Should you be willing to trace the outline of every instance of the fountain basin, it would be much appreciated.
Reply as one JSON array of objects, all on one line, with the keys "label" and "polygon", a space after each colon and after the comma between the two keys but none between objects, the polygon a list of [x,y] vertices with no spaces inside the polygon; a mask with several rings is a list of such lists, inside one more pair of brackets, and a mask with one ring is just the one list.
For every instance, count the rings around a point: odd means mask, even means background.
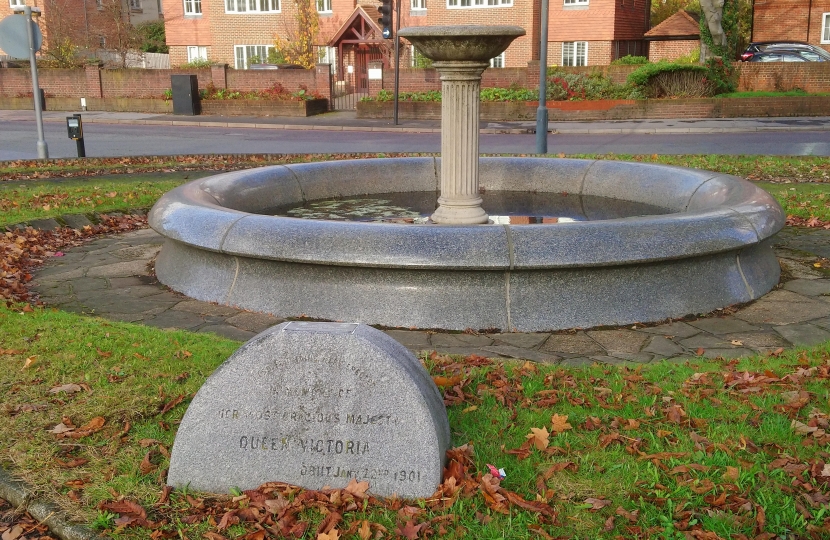
[{"label": "fountain basin", "polygon": [[482,158],[479,163],[481,189],[550,192],[599,196],[656,205],[672,210],[671,214],[542,225],[419,225],[307,220],[256,214],[266,209],[303,201],[389,192],[440,190],[440,158],[401,158],[294,164],[226,173],[190,182],[164,195],[149,213],[150,225],[167,239],[155,265],[159,281],[193,298],[288,317],[306,317],[399,327],[540,331],[660,320],[708,311],[761,297],[778,282],[780,269],[768,241],[784,224],[785,215],[770,195],[741,178],[699,170],[625,162],[535,158]]},{"label": "fountain basin", "polygon": [[525,35],[526,31],[521,27],[516,26],[494,25],[490,26],[480,25],[453,25],[449,26],[417,26],[401,29],[397,34],[414,44],[419,51],[431,60],[441,62],[477,62],[488,63],[490,59],[500,54],[517,38]]}]

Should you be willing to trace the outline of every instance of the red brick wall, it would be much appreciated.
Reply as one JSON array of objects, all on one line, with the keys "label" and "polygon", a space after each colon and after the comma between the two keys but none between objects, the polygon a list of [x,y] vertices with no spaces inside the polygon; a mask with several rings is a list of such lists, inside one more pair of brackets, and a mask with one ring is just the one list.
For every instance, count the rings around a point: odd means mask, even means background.
[{"label": "red brick wall", "polygon": [[614,40],[616,6],[618,0],[591,0],[587,6],[565,6],[563,0],[554,0],[550,2],[549,13],[549,41],[585,41]]},{"label": "red brick wall", "polygon": [[662,60],[675,60],[681,57],[689,55],[694,51],[699,48],[700,44],[699,40],[663,40],[661,41],[654,41],[650,42],[649,53],[648,57],[650,61],[655,62]]},{"label": "red brick wall", "polygon": [[[705,99],[677,99],[629,101],[605,101],[602,108],[591,106],[601,102],[548,102],[548,113],[550,121],[577,121],[647,119],[704,118],[776,117],[789,116],[830,116],[830,102],[820,97],[794,97],[787,98]],[[536,105],[527,103],[482,103],[481,110],[482,118],[495,121],[502,120],[528,120],[536,117]],[[405,102],[400,104],[400,118],[421,118],[440,119],[441,103],[425,102]],[[358,104],[357,112],[358,118],[390,118],[392,114],[392,103],[365,102]]]},{"label": "red brick wall", "polygon": [[310,90],[316,89],[316,75],[315,70],[243,70],[227,69],[227,83],[229,89],[244,91],[256,90],[269,87],[278,82],[287,90],[294,91],[304,86]]},{"label": "red brick wall", "polygon": [[807,21],[809,9],[808,2],[801,0],[756,0],[754,7],[753,34],[752,39],[756,41],[764,41],[788,39],[792,40],[807,41]]},{"label": "red brick wall", "polygon": [[[38,69],[38,77],[40,86],[49,96],[82,97],[86,96],[86,81],[84,69]],[[0,69],[0,95],[11,97],[23,94],[31,94],[32,90],[31,73],[30,69],[15,68],[16,69]]]},{"label": "red brick wall", "polygon": [[[797,88],[810,92],[830,92],[830,63],[737,63],[740,77],[739,90],[789,90]],[[135,97],[158,96],[171,86],[170,79],[171,74],[198,74],[200,89],[213,81],[211,70],[131,70],[100,70],[103,97]],[[328,93],[328,74],[317,70],[277,70],[251,71],[227,69],[227,88],[243,91],[266,88],[278,81],[291,92],[303,85],[324,95]],[[85,69],[62,70],[58,69],[40,69],[39,76],[41,86],[50,96],[79,97],[93,97],[96,91],[88,85],[95,85],[96,76],[87,81]],[[508,87],[513,83],[529,88],[538,86],[538,63],[532,63],[526,68],[489,69],[484,72],[483,87]],[[12,97],[32,92],[29,70],[21,68],[0,69],[0,96]],[[400,91],[440,89],[441,85],[437,72],[433,69],[401,69]],[[605,66],[562,68],[572,72],[602,72],[618,83],[624,83],[627,77],[637,66]],[[393,88],[393,71],[384,69],[384,88]]]},{"label": "red brick wall", "polygon": [[210,25],[210,17],[206,9],[209,0],[203,0],[202,5],[203,12],[201,16],[190,15],[184,16],[184,4],[182,0],[163,0],[163,5],[166,41],[169,48],[170,66],[179,66],[187,62],[187,46],[207,46],[207,58],[212,61],[219,61],[214,59],[214,53],[211,46],[212,40]]},{"label": "red brick wall", "polygon": [[171,75],[188,74],[197,74],[199,88],[203,88],[212,81],[210,69],[194,70],[166,70],[108,69],[101,71],[103,97],[161,97],[164,91],[171,88]]},{"label": "red brick wall", "polygon": [[645,32],[649,30],[650,6],[650,2],[646,0],[617,0],[615,16],[615,23],[614,34],[610,37],[614,40],[637,40],[642,39]]},{"label": "red brick wall", "polygon": [[796,65],[784,62],[780,63],[747,63],[739,63],[740,79],[739,90],[746,91],[783,91],[799,89],[809,92],[826,92],[830,90],[830,63],[822,62],[812,62]]},{"label": "red brick wall", "polygon": [[[199,70],[176,70],[107,69],[99,71],[103,98],[133,97],[137,98],[160,97],[171,85],[171,74],[197,74],[200,90],[213,82],[212,70],[207,68]],[[310,91],[316,91],[325,97],[329,97],[328,74],[324,71],[318,74],[316,70],[276,70],[254,71],[229,69],[227,73],[227,88],[234,90],[246,91],[267,88],[279,81],[286,89],[293,92],[304,86]],[[87,79],[85,69],[39,69],[39,83],[48,95],[66,97],[97,97],[95,86],[98,77]],[[20,68],[0,69],[0,96],[12,97],[31,93],[32,88],[29,70]],[[95,73],[93,68],[90,73]]]}]

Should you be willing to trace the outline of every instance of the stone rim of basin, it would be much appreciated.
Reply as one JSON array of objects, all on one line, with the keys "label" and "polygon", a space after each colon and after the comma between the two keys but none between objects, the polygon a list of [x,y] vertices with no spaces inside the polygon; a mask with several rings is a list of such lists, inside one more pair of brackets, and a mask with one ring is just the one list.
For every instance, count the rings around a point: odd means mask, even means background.
[{"label": "stone rim of basin", "polygon": [[[165,194],[149,214],[151,227],[171,240],[216,252],[285,261],[334,265],[395,268],[465,268],[498,269],[567,268],[601,265],[617,265],[691,257],[732,250],[759,243],[777,232],[784,225],[784,213],[771,196],[745,180],[729,175],[669,166],[626,162],[539,158],[481,158],[483,188],[490,190],[508,189],[565,192],[575,195],[596,195],[654,202],[673,211],[668,214],[550,225],[410,225],[308,220],[256,214],[258,207],[282,203],[389,190],[379,179],[394,177],[401,191],[438,190],[440,158],[394,158],[282,165],[222,174],[190,182]],[[616,182],[608,183],[607,177],[616,177]]]}]

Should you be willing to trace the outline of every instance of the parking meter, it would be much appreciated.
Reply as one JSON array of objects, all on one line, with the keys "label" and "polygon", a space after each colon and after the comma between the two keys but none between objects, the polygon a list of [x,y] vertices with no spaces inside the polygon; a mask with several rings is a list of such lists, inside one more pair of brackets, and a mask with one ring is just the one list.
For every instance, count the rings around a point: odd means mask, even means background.
[{"label": "parking meter", "polygon": [[80,115],[68,117],[66,119],[67,122],[68,136],[70,139],[77,140],[83,138],[82,121]]},{"label": "parking meter", "polygon": [[82,119],[80,113],[66,118],[68,137],[76,141],[78,157],[85,157],[85,149],[83,133]]}]

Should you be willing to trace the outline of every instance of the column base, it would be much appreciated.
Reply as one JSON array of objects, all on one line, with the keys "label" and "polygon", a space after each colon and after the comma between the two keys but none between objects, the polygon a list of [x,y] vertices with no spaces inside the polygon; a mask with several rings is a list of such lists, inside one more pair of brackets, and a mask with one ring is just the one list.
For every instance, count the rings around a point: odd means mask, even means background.
[{"label": "column base", "polygon": [[489,215],[481,208],[481,198],[472,200],[467,204],[455,202],[442,201],[443,197],[439,198],[439,206],[430,218],[434,223],[441,224],[484,224],[489,222]]}]

